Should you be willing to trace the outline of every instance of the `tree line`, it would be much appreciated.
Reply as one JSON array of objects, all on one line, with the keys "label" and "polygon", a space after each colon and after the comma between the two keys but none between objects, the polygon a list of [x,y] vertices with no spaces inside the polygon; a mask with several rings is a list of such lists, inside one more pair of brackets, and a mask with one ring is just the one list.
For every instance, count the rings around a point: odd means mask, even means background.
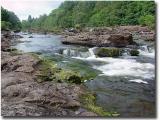
[{"label": "tree line", "polygon": [[155,3],[152,1],[64,1],[58,8],[54,10],[48,15],[42,15],[38,18],[32,18],[30,15],[27,20],[22,21],[22,28],[25,29],[34,29],[50,31],[54,31],[60,29],[75,27],[96,27],[105,26],[126,25],[140,25],[149,26],[150,28],[154,28],[155,26],[155,14],[156,10]]},{"label": "tree line", "polygon": [[12,12],[7,10],[2,7],[1,8],[1,29],[4,30],[9,30],[7,29],[16,30],[20,30],[21,28],[21,23],[18,17]]},{"label": "tree line", "polygon": [[23,20],[21,23],[15,14],[6,10],[1,7],[1,13],[2,17],[1,22],[2,28],[8,28],[17,29],[21,28],[21,24],[23,30],[34,29],[34,30],[51,31],[55,31],[66,28],[70,28],[75,27],[75,28],[90,27],[112,26],[121,25],[138,25],[149,26],[150,28],[154,28],[156,23],[155,21],[156,7],[154,1],[65,1],[56,9],[52,10],[52,12],[48,15],[42,15],[38,18],[34,18],[29,15],[28,20]]}]

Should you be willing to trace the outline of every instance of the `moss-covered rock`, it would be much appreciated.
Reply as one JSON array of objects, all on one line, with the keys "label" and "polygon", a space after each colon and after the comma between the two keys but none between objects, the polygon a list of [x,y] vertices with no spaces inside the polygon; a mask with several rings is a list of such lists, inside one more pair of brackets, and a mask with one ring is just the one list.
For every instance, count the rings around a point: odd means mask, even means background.
[{"label": "moss-covered rock", "polygon": [[79,84],[82,83],[82,79],[79,73],[69,70],[63,70],[65,69],[62,70],[59,72],[55,74],[56,80],[61,81],[65,81],[66,82]]},{"label": "moss-covered rock", "polygon": [[139,56],[139,51],[135,49],[134,49],[130,51],[130,55],[133,56]]},{"label": "moss-covered rock", "polygon": [[11,56],[20,55],[22,54],[22,51],[15,49],[17,48],[12,48],[10,49],[6,49],[8,50],[6,51],[11,53]]},{"label": "moss-covered rock", "polygon": [[36,75],[39,76],[38,82],[39,80],[39,82],[48,81],[63,82],[76,83],[74,84],[79,84],[83,82],[83,80],[79,73],[71,70],[58,68],[55,63],[51,60],[47,59],[42,59],[40,64],[39,69],[40,73]]},{"label": "moss-covered rock", "polygon": [[100,48],[99,50],[98,48],[96,55],[99,57],[116,57],[121,56],[121,49],[117,48]]},{"label": "moss-covered rock", "polygon": [[83,107],[99,115],[100,116],[102,116],[115,117],[120,115],[116,112],[110,112],[106,111],[101,107],[97,105],[96,104],[96,95],[92,93],[88,92],[87,92],[83,94],[82,94],[80,98],[81,98],[81,100]]},{"label": "moss-covered rock", "polygon": [[39,70],[39,74],[36,75],[39,77],[38,82],[49,81],[55,80],[55,73],[60,72],[61,69],[56,67],[56,66],[53,61],[51,61],[47,59],[41,59],[41,60],[40,64],[38,68]]}]

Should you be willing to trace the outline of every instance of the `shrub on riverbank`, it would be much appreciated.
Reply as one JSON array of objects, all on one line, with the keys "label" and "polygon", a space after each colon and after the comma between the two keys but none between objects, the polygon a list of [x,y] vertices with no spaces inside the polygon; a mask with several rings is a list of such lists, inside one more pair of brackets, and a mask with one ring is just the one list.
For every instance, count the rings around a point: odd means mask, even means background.
[{"label": "shrub on riverbank", "polygon": [[98,49],[98,50],[96,54],[98,57],[116,57],[121,56],[121,50],[118,48],[102,48]]}]

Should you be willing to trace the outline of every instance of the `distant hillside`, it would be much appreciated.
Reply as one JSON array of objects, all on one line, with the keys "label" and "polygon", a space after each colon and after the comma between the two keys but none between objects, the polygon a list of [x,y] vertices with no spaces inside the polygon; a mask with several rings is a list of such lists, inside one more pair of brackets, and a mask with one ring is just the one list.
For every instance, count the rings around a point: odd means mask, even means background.
[{"label": "distant hillside", "polygon": [[155,3],[152,1],[65,1],[56,9],[51,12],[50,15],[43,15],[36,19],[29,17],[28,21],[23,21],[22,24],[23,29],[29,29],[29,28],[42,30],[53,31],[60,28],[79,27],[83,27],[88,26],[92,27],[93,26],[95,27],[100,26],[104,26],[125,25],[143,25],[148,26],[152,28],[154,28],[155,24]]},{"label": "distant hillside", "polygon": [[17,30],[21,29],[21,23],[18,17],[12,12],[7,10],[2,7],[1,8],[1,28],[2,30],[7,29]]}]

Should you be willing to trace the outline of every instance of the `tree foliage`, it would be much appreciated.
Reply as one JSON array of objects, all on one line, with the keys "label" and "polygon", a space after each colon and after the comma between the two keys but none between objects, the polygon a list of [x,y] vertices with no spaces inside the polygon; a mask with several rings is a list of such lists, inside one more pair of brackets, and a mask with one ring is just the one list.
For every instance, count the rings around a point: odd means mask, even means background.
[{"label": "tree foliage", "polygon": [[26,24],[30,24],[32,29],[38,29],[43,30],[54,31],[55,29],[66,28],[74,27],[78,25],[83,27],[98,26],[105,26],[126,25],[146,25],[153,28],[155,25],[155,3],[152,1],[64,1],[58,8],[54,10],[47,16],[48,15],[43,15],[38,18],[34,19],[33,19],[31,23],[29,22],[30,20],[23,21],[22,24],[24,29],[28,29],[29,28]]},{"label": "tree foliage", "polygon": [[17,30],[21,29],[21,23],[19,19],[14,13],[7,10],[2,7],[1,8],[1,29],[10,29]]}]

